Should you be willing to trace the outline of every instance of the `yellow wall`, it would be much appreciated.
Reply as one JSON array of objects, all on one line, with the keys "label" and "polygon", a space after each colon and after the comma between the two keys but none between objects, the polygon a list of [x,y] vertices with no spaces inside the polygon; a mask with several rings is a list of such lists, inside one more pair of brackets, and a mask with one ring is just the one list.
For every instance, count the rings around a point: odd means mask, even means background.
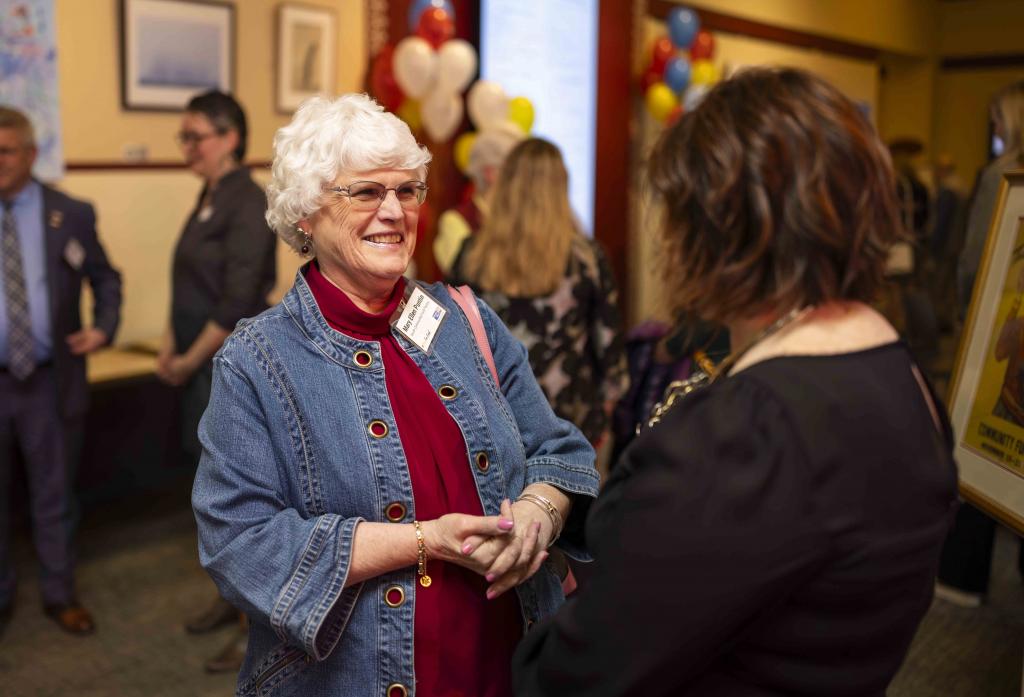
[{"label": "yellow wall", "polygon": [[[126,344],[158,336],[166,325],[169,307],[171,254],[182,226],[197,197],[201,183],[185,168],[178,170],[94,170],[70,172],[59,185],[70,194],[92,201],[97,210],[100,236],[114,264],[123,272],[125,297],[119,343]],[[123,112],[120,100],[119,31],[119,0],[56,0],[58,61],[65,158],[69,163],[121,161],[125,145],[145,145],[151,161],[177,161],[181,158],[172,136],[179,129],[180,113]],[[275,111],[274,102],[274,33],[278,0],[236,0],[236,97],[245,106],[250,127],[249,160],[265,161],[271,158],[273,133],[290,118]],[[337,92],[360,91],[366,64],[365,0],[302,0],[335,10],[338,25]],[[276,298],[290,285],[299,258],[279,244]],[[257,179],[266,182],[266,171],[255,172]]]},{"label": "yellow wall", "polygon": [[972,0],[968,2],[939,2],[939,29],[937,50],[940,55],[1012,54],[1024,51],[1024,3],[1019,0]]}]

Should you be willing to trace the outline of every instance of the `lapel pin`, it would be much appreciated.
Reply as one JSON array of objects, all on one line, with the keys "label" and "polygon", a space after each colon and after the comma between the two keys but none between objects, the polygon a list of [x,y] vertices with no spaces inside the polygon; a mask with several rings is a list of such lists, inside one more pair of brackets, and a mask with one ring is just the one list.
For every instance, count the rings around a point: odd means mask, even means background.
[{"label": "lapel pin", "polygon": [[51,228],[58,228],[61,226],[63,219],[63,212],[59,210],[50,211],[49,216],[48,223]]}]

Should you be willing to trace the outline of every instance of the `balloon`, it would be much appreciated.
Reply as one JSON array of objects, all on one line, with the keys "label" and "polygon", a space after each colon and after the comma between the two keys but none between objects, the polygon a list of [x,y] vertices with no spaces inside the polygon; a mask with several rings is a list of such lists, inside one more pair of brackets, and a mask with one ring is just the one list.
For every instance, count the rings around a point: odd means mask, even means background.
[{"label": "balloon", "polygon": [[714,39],[711,33],[705,30],[699,31],[690,48],[690,54],[691,60],[695,61],[707,59],[711,58],[714,52]]},{"label": "balloon", "polygon": [[444,9],[437,7],[429,7],[421,14],[416,31],[416,35],[426,40],[433,48],[437,49],[445,42],[453,37],[455,32],[454,22],[451,15]]},{"label": "balloon", "polygon": [[663,71],[656,70],[652,64],[644,73],[641,78],[641,83],[642,91],[645,95],[651,85],[663,80]]},{"label": "balloon", "polygon": [[690,86],[683,96],[683,105],[686,112],[690,112],[696,109],[710,90],[710,86],[694,84]]},{"label": "balloon", "polygon": [[469,85],[476,73],[477,67],[477,53],[470,43],[462,39],[452,39],[444,43],[438,51],[438,74],[437,89],[442,92],[455,93],[461,93]]},{"label": "balloon", "polygon": [[534,122],[535,114],[534,107],[528,98],[519,96],[510,100],[508,110],[508,120],[516,124],[524,133],[529,134]]},{"label": "balloon", "polygon": [[660,82],[651,86],[646,93],[645,100],[648,111],[655,119],[661,122],[665,121],[674,108],[678,105],[678,101],[674,92],[665,84]]},{"label": "balloon", "polygon": [[410,32],[415,32],[421,16],[427,8],[434,7],[444,9],[454,21],[455,13],[453,3],[449,0],[415,0],[409,3],[408,20],[408,28]]},{"label": "balloon", "polygon": [[422,121],[425,131],[434,142],[446,141],[454,134],[462,120],[463,114],[463,101],[460,95],[440,92],[435,91],[424,100],[421,106]]},{"label": "balloon", "polygon": [[689,62],[684,58],[676,56],[670,59],[666,66],[664,74],[664,81],[675,93],[680,94],[686,89],[689,84],[691,76],[691,68]]},{"label": "balloon", "polygon": [[433,87],[436,81],[438,69],[437,54],[426,41],[418,37],[407,37],[400,41],[395,49],[393,59],[393,68],[396,81],[407,96],[417,99],[424,97]]},{"label": "balloon", "polygon": [[691,67],[691,82],[695,85],[712,85],[718,81],[720,77],[718,68],[709,60],[698,60],[693,63]]},{"label": "balloon", "polygon": [[668,37],[662,36],[655,41],[652,48],[652,58],[651,67],[661,73],[664,69],[667,62],[675,53],[675,49],[671,41]]},{"label": "balloon", "polygon": [[677,104],[668,115],[666,119],[666,126],[673,126],[682,116],[685,112],[684,106],[680,104]]},{"label": "balloon", "polygon": [[370,75],[370,91],[377,101],[388,110],[393,112],[402,104],[403,94],[395,78],[392,67],[394,47],[389,44],[384,46],[373,60]]},{"label": "balloon", "polygon": [[501,86],[494,82],[479,79],[468,92],[467,102],[470,119],[478,131],[485,130],[490,127],[496,126],[505,121],[509,111],[509,100]]},{"label": "balloon", "polygon": [[453,158],[456,165],[463,174],[467,174],[470,154],[477,137],[476,132],[467,132],[460,135],[455,141],[453,149]]},{"label": "balloon", "polygon": [[690,47],[698,33],[700,26],[699,18],[693,10],[683,7],[672,9],[668,16],[667,23],[672,43],[678,48],[683,49]]},{"label": "balloon", "polygon": [[410,98],[404,100],[396,113],[398,117],[404,121],[414,133],[422,128],[421,104],[416,100]]}]

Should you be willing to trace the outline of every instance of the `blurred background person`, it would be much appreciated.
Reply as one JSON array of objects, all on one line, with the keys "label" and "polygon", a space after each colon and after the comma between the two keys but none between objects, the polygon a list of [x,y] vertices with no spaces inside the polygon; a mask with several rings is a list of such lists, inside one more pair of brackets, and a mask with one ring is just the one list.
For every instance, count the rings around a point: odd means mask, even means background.
[{"label": "blurred background person", "polygon": [[470,150],[467,168],[472,184],[472,195],[456,207],[443,212],[438,220],[438,227],[433,244],[434,255],[439,269],[445,277],[449,276],[456,258],[465,240],[479,230],[487,214],[489,193],[507,154],[525,137],[520,129],[513,126],[508,128],[497,128],[488,130],[477,135]]},{"label": "blurred background person", "polygon": [[[172,266],[172,301],[170,320],[158,354],[157,376],[168,384],[181,388],[182,447],[188,458],[197,464],[201,451],[197,435],[198,423],[207,405],[211,388],[212,368],[211,359],[240,319],[258,314],[267,307],[267,298],[276,280],[276,238],[265,221],[266,196],[243,163],[247,145],[247,124],[244,110],[232,96],[215,90],[197,95],[188,103],[177,138],[189,168],[203,180],[202,190],[177,243]],[[210,606],[186,622],[187,631],[200,634],[239,620],[238,613],[218,596]],[[240,628],[224,650],[205,664],[211,672],[238,670],[244,655],[245,628]]]},{"label": "blurred background person", "polygon": [[[965,242],[959,259],[958,276],[959,306],[961,317],[966,317],[1004,172],[1024,166],[1024,80],[1003,88],[994,96],[990,106],[990,117],[994,136],[993,153],[997,155],[980,173],[968,210]],[[982,603],[988,590],[995,538],[996,522],[966,502],[958,512],[955,525],[944,547],[936,592],[939,597],[964,607],[977,607]],[[1024,579],[1024,542],[1018,554],[1018,570]]]},{"label": "blurred background person", "polygon": [[576,424],[592,444],[600,446],[609,432],[611,409],[627,387],[627,369],[615,280],[600,246],[581,233],[572,213],[568,196],[568,176],[559,148],[544,140],[533,138],[521,142],[508,155],[489,198],[489,212],[479,232],[466,240],[452,269],[452,282],[469,284],[492,308],[527,349],[532,370],[557,415]]},{"label": "blurred background person", "polygon": [[678,308],[728,326],[734,352],[712,372],[710,383],[676,399],[627,449],[588,517],[586,533],[596,560],[590,587],[526,636],[513,661],[515,692],[522,697],[884,695],[930,603],[941,545],[956,505],[956,467],[951,455],[952,435],[944,410],[893,327],[867,304],[881,284],[889,247],[904,236],[889,157],[870,124],[855,104],[823,80],[800,70],[750,68],[719,84],[662,136],[649,164],[649,178],[666,209],[662,248]]},{"label": "blurred background person", "polygon": [[946,333],[954,331],[958,322],[956,277],[958,258],[964,242],[966,219],[966,194],[963,183],[957,173],[955,164],[948,154],[943,153],[937,157],[933,167],[935,192],[933,200],[932,231],[928,245],[933,269],[931,277],[931,293],[940,331]]},{"label": "blurred background person", "polygon": [[[40,590],[45,614],[70,634],[85,635],[95,631],[95,619],[77,598],[74,580],[75,478],[81,450],[88,393],[85,356],[111,342],[120,321],[121,275],[110,264],[97,236],[94,207],[44,185],[31,176],[38,150],[29,118],[17,110],[0,106],[0,201],[4,207],[0,237],[0,485],[0,635],[12,617],[16,578],[11,554],[10,501],[15,447],[25,464],[33,537],[40,566]],[[80,298],[83,281],[89,284],[94,299],[91,327],[82,327]]]},{"label": "blurred background person", "polygon": [[[289,124],[276,133],[268,219],[281,237],[307,260],[281,303],[236,330],[214,362],[214,390],[200,429],[204,449],[193,491],[202,563],[227,596],[247,611],[252,619],[247,657],[238,681],[240,695],[271,691],[279,696],[504,697],[510,694],[510,656],[529,624],[552,613],[565,598],[547,553],[552,544],[583,556],[578,533],[598,483],[593,451],[577,428],[554,415],[531,372],[524,350],[489,309],[479,302],[481,343],[442,283],[424,287],[402,278],[414,251],[430,153],[416,142],[407,125],[362,94],[306,99]],[[490,346],[496,377],[480,364],[480,345]],[[416,316],[427,333],[408,329]]]}]

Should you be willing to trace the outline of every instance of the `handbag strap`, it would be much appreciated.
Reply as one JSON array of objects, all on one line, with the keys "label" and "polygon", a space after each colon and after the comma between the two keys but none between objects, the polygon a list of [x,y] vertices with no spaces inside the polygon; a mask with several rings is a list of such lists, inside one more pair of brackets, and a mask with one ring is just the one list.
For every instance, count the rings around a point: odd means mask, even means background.
[{"label": "handbag strap", "polygon": [[472,289],[466,285],[455,287],[448,284],[447,288],[449,293],[462,310],[469,321],[476,342],[490,371],[496,385],[500,389],[500,381],[482,318]]}]

